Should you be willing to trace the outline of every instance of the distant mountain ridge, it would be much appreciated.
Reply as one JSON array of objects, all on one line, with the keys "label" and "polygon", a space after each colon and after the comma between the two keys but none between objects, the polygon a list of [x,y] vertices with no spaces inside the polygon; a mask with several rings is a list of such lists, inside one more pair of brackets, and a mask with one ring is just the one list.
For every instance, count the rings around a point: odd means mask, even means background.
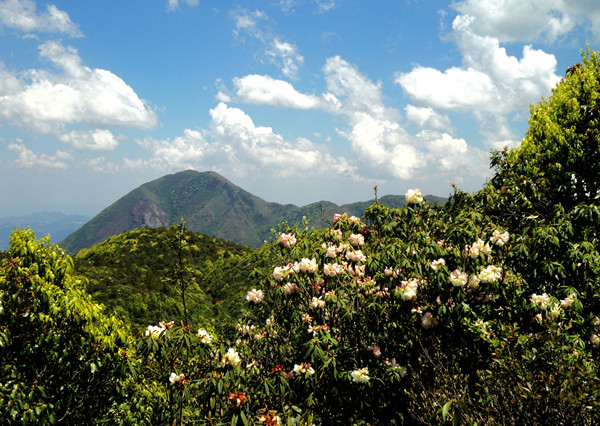
[{"label": "distant mountain ridge", "polygon": [[0,250],[4,250],[8,248],[10,235],[13,230],[18,227],[22,229],[28,227],[32,229],[38,237],[45,235],[50,234],[53,242],[59,241],[65,238],[86,223],[90,218],[86,216],[78,215],[71,215],[58,212],[41,212],[20,216],[4,218],[0,218]]},{"label": "distant mountain ridge", "polygon": [[[126,231],[142,227],[169,227],[183,217],[189,230],[257,248],[270,236],[270,231],[283,221],[290,224],[301,223],[304,216],[308,219],[310,227],[321,228],[330,225],[333,214],[346,212],[351,215],[362,216],[366,207],[374,202],[373,200],[339,206],[326,200],[300,207],[290,204],[280,204],[266,201],[246,191],[215,172],[202,172],[187,170],[148,182],[135,189],[106,208],[59,244],[72,254]],[[387,195],[378,201],[391,207],[404,205],[404,196]],[[445,202],[446,198],[427,196],[429,202]]]}]

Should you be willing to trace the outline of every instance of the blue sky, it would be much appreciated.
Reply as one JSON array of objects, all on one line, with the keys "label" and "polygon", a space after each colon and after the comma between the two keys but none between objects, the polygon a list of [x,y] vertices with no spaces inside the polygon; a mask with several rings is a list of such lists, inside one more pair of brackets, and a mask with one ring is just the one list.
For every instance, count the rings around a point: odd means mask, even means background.
[{"label": "blue sky", "polygon": [[213,170],[264,200],[301,205],[326,199],[339,204],[371,199],[376,184],[380,194],[404,194],[408,188],[419,188],[423,193],[447,196],[453,183],[467,191],[478,190],[489,176],[489,150],[518,145],[526,130],[530,104],[549,96],[567,68],[578,61],[587,41],[594,50],[600,33],[600,3],[595,1],[433,0],[360,1],[350,0],[269,0],[260,2],[211,0],[64,1],[0,0],[0,199],[0,217],[49,210],[92,215],[143,183],[184,169]]}]

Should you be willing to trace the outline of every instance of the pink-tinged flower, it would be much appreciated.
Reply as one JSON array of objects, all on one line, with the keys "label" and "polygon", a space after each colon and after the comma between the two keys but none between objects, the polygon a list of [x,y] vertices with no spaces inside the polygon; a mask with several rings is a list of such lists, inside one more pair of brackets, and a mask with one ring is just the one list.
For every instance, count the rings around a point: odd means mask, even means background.
[{"label": "pink-tinged flower", "polygon": [[330,258],[334,258],[336,257],[338,252],[338,248],[335,246],[330,244],[326,249],[326,256]]},{"label": "pink-tinged flower", "polygon": [[160,323],[159,321],[159,326],[167,329],[174,325],[174,321],[171,321],[167,322],[161,321]]},{"label": "pink-tinged flower", "polygon": [[289,233],[291,234],[282,233],[279,240],[282,246],[287,247],[285,248],[293,247],[296,243],[296,238],[293,234]]},{"label": "pink-tinged flower", "polygon": [[359,262],[363,261],[366,257],[362,252],[361,250],[352,250],[346,253],[346,258],[351,261],[358,262]]},{"label": "pink-tinged flower", "polygon": [[320,296],[319,298],[313,297],[312,300],[311,304],[313,308],[318,309],[318,308],[322,308],[325,306],[325,302]]},{"label": "pink-tinged flower", "polygon": [[458,287],[464,286],[467,283],[468,279],[467,274],[457,269],[453,271],[452,271],[448,279],[452,284],[453,286]]},{"label": "pink-tinged flower", "polygon": [[476,289],[478,288],[480,283],[480,279],[479,276],[475,275],[473,275],[469,277],[468,286],[472,289]]},{"label": "pink-tinged flower", "polygon": [[369,375],[368,374],[368,367],[364,367],[359,369],[358,369],[351,372],[351,377],[354,382],[359,383],[367,383],[370,379]]},{"label": "pink-tinged flower", "polygon": [[384,274],[387,276],[391,276],[393,273],[393,269],[389,267],[386,267],[384,270]]},{"label": "pink-tinged flower", "polygon": [[490,265],[481,270],[479,276],[479,280],[484,283],[493,283],[499,281],[502,277],[502,268],[494,265]]},{"label": "pink-tinged flower", "polygon": [[330,232],[333,238],[339,241],[341,241],[343,234],[341,230],[339,229],[331,229]]},{"label": "pink-tinged flower", "polygon": [[561,306],[563,309],[567,309],[571,307],[572,307],[574,301],[577,300],[577,294],[573,292],[574,293],[572,293],[564,299],[560,301]]},{"label": "pink-tinged flower", "polygon": [[416,278],[412,278],[407,281],[402,281],[401,285],[402,291],[402,299],[407,300],[416,299],[417,295],[417,290],[419,282]]},{"label": "pink-tinged flower", "polygon": [[171,384],[182,383],[185,381],[185,374],[182,373],[180,374],[179,375],[173,372],[170,375],[169,380]]},{"label": "pink-tinged flower", "polygon": [[302,321],[306,323],[311,323],[313,319],[308,313],[303,313],[301,317]]},{"label": "pink-tinged flower", "polygon": [[341,273],[342,271],[342,266],[337,263],[327,263],[329,264],[325,264],[323,268],[323,272],[326,276],[333,277]]},{"label": "pink-tinged flower", "polygon": [[502,246],[507,243],[511,235],[507,232],[503,232],[503,233],[497,230],[494,230],[492,235],[490,239],[492,243],[498,246]]},{"label": "pink-tinged flower", "polygon": [[591,335],[590,339],[590,343],[594,346],[596,347],[597,346],[600,344],[600,338],[597,333],[596,335],[595,333]]},{"label": "pink-tinged flower", "polygon": [[480,254],[484,255],[488,256],[487,255],[491,254],[492,250],[488,243],[485,243],[483,240],[479,239],[469,248],[469,253],[470,257],[474,259],[478,257]]},{"label": "pink-tinged flower", "polygon": [[349,240],[351,244],[355,246],[359,246],[364,245],[364,236],[361,234],[352,234],[349,236]]},{"label": "pink-tinged flower", "polygon": [[295,364],[293,370],[295,374],[306,374],[313,375],[315,372],[310,363],[303,363],[299,364]]},{"label": "pink-tinged flower", "polygon": [[423,202],[423,198],[419,189],[412,189],[408,190],[405,196],[406,198],[406,202],[409,204],[419,204]]},{"label": "pink-tinged flower", "polygon": [[299,264],[300,265],[300,269],[302,272],[309,273],[313,273],[317,271],[318,267],[316,259],[314,257],[313,259],[303,258]]},{"label": "pink-tinged flower", "polygon": [[290,295],[299,292],[299,288],[296,283],[294,283],[288,282],[284,287],[284,292],[286,295]]},{"label": "pink-tinged flower", "polygon": [[235,349],[231,348],[229,348],[226,354],[224,354],[221,360],[220,364],[223,365],[229,364],[235,367],[236,366],[240,364],[241,360],[238,353]]},{"label": "pink-tinged flower", "polygon": [[435,326],[438,324],[438,320],[433,316],[431,312],[427,312],[426,314],[422,316],[421,320],[421,324],[423,328],[427,329]]},{"label": "pink-tinged flower", "polygon": [[434,270],[438,270],[436,269],[442,266],[445,266],[445,259],[441,258],[438,259],[431,262],[431,268]]},{"label": "pink-tinged flower", "polygon": [[379,358],[381,355],[381,351],[379,346],[375,346],[372,348],[373,354],[376,358]]},{"label": "pink-tinged flower", "polygon": [[283,267],[275,267],[273,272],[273,276],[276,281],[283,281],[286,276],[287,276],[287,272],[285,268]]},{"label": "pink-tinged flower", "polygon": [[349,219],[349,223],[352,225],[356,224],[361,222],[361,219],[355,216],[351,216]]},{"label": "pink-tinged flower", "polygon": [[339,214],[335,213],[333,217],[334,223],[347,218],[347,213]]},{"label": "pink-tinged flower", "polygon": [[538,295],[534,293],[530,298],[531,303],[538,306],[541,310],[545,310],[548,308],[550,301],[550,296],[545,293],[541,294],[543,295]]},{"label": "pink-tinged flower", "polygon": [[256,303],[260,303],[263,301],[264,297],[262,290],[258,289],[253,289],[249,291],[248,290],[246,298],[249,302]]},{"label": "pink-tinged flower", "polygon": [[201,340],[203,344],[210,344],[213,338],[213,336],[209,334],[206,330],[202,329],[199,329],[197,335],[197,337]]}]

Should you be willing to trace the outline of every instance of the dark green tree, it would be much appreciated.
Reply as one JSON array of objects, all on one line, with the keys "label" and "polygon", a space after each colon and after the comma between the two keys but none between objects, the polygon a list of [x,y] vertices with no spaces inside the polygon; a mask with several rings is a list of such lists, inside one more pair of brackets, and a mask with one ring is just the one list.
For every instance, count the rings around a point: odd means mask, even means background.
[{"label": "dark green tree", "polygon": [[0,418],[9,423],[36,424],[58,423],[65,424],[88,424],[99,420],[112,404],[118,401],[120,380],[124,376],[128,347],[128,331],[119,320],[104,315],[100,306],[93,303],[82,289],[82,282],[71,278],[72,260],[58,246],[50,244],[49,236],[37,241],[32,230],[14,230],[10,240],[10,246],[0,268],[0,358],[2,362],[0,369]]}]

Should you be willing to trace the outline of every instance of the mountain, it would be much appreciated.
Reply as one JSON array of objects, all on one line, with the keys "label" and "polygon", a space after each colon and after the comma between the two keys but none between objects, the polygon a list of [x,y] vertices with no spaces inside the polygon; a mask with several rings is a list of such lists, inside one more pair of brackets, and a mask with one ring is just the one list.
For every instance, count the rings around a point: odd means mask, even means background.
[{"label": "mountain", "polygon": [[[307,218],[310,227],[321,228],[331,223],[333,214],[346,212],[350,215],[362,216],[366,206],[372,204],[373,200],[339,206],[326,200],[300,207],[290,204],[280,204],[266,201],[240,188],[215,172],[201,172],[188,170],[179,173],[167,175],[156,180],[143,184],[112,204],[59,244],[70,253],[75,253],[84,248],[88,248],[112,236],[140,227],[168,227],[184,218],[187,228],[192,231],[217,237],[253,247],[259,247],[271,234],[271,230],[284,221],[292,225],[302,222],[303,217]],[[391,196],[380,197],[379,202],[390,207],[397,207],[404,204],[404,196]],[[439,197],[428,197],[429,202],[444,202],[447,200]]]},{"label": "mountain", "polygon": [[23,228],[28,227],[32,229],[38,237],[45,235],[50,234],[53,242],[60,241],[78,229],[88,221],[89,217],[78,215],[69,215],[58,212],[40,212],[38,213],[15,217],[4,218],[0,218],[0,250],[4,250],[8,248],[10,234],[16,227]]}]

